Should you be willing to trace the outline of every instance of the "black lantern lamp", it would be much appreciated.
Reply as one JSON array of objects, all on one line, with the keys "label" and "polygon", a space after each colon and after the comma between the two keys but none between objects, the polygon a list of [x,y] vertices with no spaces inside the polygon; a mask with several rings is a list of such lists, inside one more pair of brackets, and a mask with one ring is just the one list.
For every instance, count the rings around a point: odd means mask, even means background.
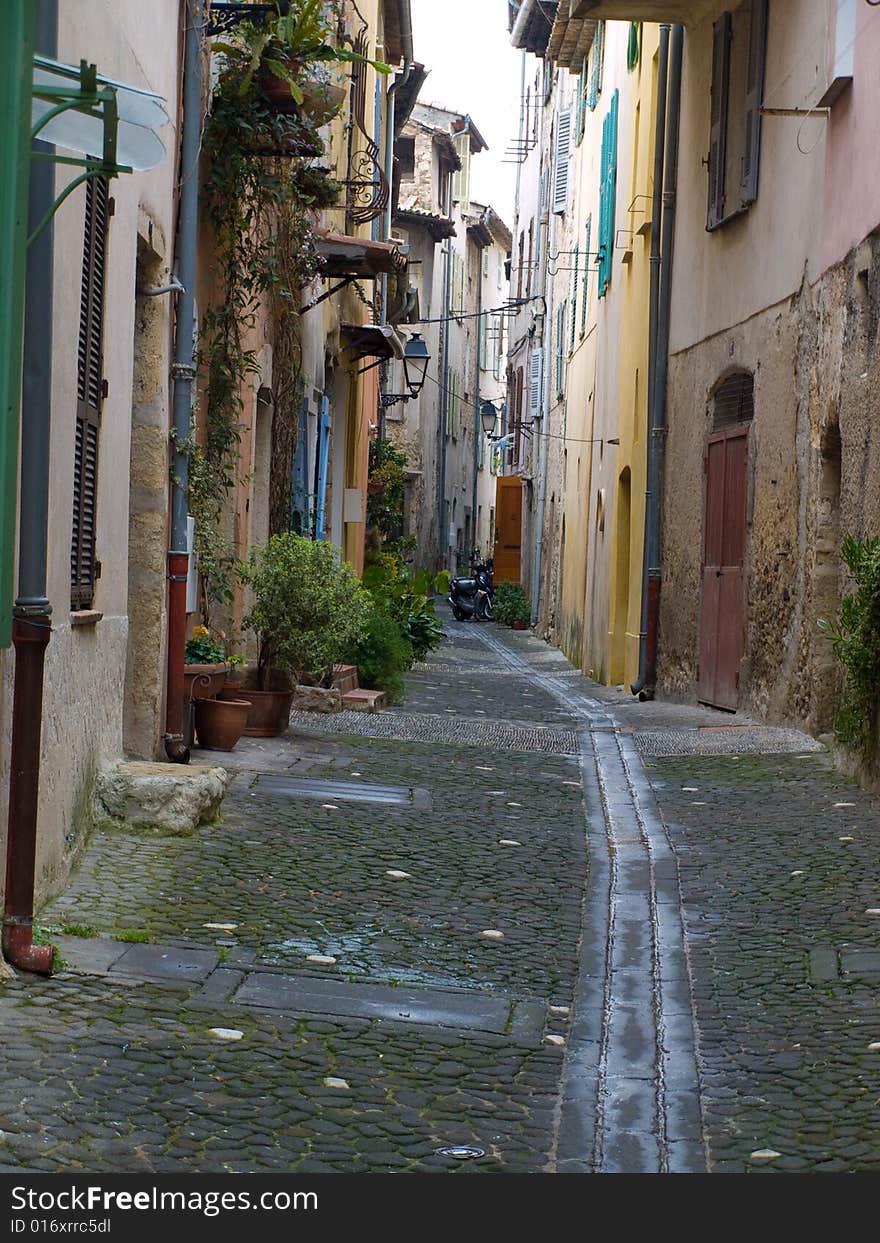
[{"label": "black lantern lamp", "polygon": [[403,365],[405,382],[410,394],[414,398],[419,394],[424,384],[430,357],[426,342],[419,333],[414,333],[406,343],[403,354]]},{"label": "black lantern lamp", "polygon": [[497,419],[499,413],[495,406],[488,398],[481,403],[480,414],[481,421],[484,434],[491,437],[494,433]]}]

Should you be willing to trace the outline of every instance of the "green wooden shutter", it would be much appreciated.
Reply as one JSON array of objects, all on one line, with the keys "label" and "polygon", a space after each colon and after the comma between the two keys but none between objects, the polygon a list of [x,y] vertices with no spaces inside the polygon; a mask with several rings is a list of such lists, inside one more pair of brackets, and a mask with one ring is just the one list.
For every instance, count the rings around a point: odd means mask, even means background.
[{"label": "green wooden shutter", "polygon": [[614,91],[611,101],[611,105],[603,123],[603,136],[601,166],[599,240],[599,281],[598,296],[603,297],[611,280],[615,230],[615,205],[616,191],[618,92]]},{"label": "green wooden shutter", "polygon": [[578,301],[580,252],[577,242],[574,249],[574,257],[571,302],[571,309],[569,329],[569,353],[573,352],[575,345]]},{"label": "green wooden shutter", "polygon": [[713,48],[710,123],[710,140],[708,173],[709,179],[707,221],[707,229],[713,229],[724,219],[727,133],[729,100],[730,54],[732,26],[730,12],[725,11],[713,25]]},{"label": "green wooden shutter", "polygon": [[591,54],[590,67],[590,80],[586,100],[587,105],[592,111],[596,108],[602,87],[604,54],[605,21],[598,21],[594,36]]},{"label": "green wooden shutter", "polygon": [[71,552],[71,609],[90,609],[94,596],[97,488],[100,417],[103,396],[102,349],[106,247],[108,216],[108,181],[103,178],[90,178],[86,183],[85,227],[81,285],[81,307],[77,359],[77,395]]},{"label": "green wooden shutter", "polygon": [[585,233],[585,258],[581,308],[580,334],[582,338],[585,335],[588,309],[589,275],[591,256],[590,250],[591,246],[591,234],[592,220],[591,216],[586,220]]},{"label": "green wooden shutter", "polygon": [[746,107],[746,125],[745,148],[742,164],[741,188],[743,205],[749,204],[757,199],[762,117],[760,112],[763,96],[767,36],[768,0],[751,0],[749,48],[745,103]]},{"label": "green wooden shutter", "polygon": [[556,392],[557,398],[562,398],[564,391],[564,359],[565,337],[565,322],[566,304],[564,300],[557,309],[556,328]]},{"label": "green wooden shutter", "polygon": [[575,145],[579,145],[583,138],[585,130],[585,97],[587,86],[587,68],[588,62],[585,56],[582,63],[577,86],[577,100],[575,120]]}]

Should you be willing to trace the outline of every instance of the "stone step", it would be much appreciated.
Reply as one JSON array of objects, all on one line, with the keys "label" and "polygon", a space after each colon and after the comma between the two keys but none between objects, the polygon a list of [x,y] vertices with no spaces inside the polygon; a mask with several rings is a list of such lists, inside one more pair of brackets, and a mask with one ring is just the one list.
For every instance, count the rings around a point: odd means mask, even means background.
[{"label": "stone step", "polygon": [[374,712],[385,706],[386,700],[385,692],[378,690],[356,689],[343,694],[344,709]]},{"label": "stone step", "polygon": [[357,669],[355,665],[337,664],[333,668],[333,677],[331,686],[341,691],[343,695],[350,691],[357,690],[359,686]]}]

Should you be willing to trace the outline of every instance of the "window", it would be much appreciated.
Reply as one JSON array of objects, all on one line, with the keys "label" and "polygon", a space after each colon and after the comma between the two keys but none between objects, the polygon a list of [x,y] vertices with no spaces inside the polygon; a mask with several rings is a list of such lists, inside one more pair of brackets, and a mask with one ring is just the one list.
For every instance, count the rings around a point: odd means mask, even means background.
[{"label": "window", "polygon": [[541,417],[543,366],[543,347],[537,347],[532,350],[530,361],[530,380],[529,401],[530,415],[533,420]]},{"label": "window", "polygon": [[99,433],[104,384],[102,373],[102,340],[108,208],[108,183],[106,179],[92,177],[86,183],[86,200],[81,292],[81,313],[78,341],[77,372],[77,393],[71,555],[71,609],[89,609],[93,603],[96,574],[95,550]]},{"label": "window", "polygon": [[396,153],[400,170],[401,181],[413,181],[415,174],[415,137],[404,136],[399,137],[396,144]]},{"label": "window", "polygon": [[746,0],[736,12],[724,11],[713,25],[713,41],[708,182],[707,229],[712,230],[747,209],[757,199],[763,92],[767,34],[768,0]]},{"label": "window", "polygon": [[720,431],[752,421],[754,415],[754,380],[751,373],[739,372],[730,376],[721,383],[713,395],[712,432]]},{"label": "window", "polygon": [[611,101],[611,105],[603,123],[603,133],[600,166],[600,203],[598,261],[599,280],[598,285],[598,296],[603,298],[611,281],[615,234],[615,204],[616,192],[618,92],[614,91]]}]

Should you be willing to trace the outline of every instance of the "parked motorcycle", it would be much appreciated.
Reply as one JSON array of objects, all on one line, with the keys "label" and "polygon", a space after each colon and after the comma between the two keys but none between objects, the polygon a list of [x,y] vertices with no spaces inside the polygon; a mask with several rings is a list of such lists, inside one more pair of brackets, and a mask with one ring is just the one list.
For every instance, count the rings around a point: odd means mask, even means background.
[{"label": "parked motorcycle", "polygon": [[448,600],[457,621],[473,620],[480,621],[492,620],[493,560],[490,558],[484,561],[473,560],[470,577],[452,578]]}]

